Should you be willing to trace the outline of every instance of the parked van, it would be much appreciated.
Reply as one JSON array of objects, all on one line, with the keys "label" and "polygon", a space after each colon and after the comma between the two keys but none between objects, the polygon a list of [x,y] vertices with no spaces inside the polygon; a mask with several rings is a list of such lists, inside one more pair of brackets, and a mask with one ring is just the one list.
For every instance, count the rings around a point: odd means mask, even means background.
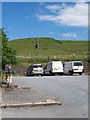
[{"label": "parked van", "polygon": [[69,62],[65,62],[63,65],[64,69],[64,73],[68,75],[73,75],[74,73],[78,73],[79,75],[83,75],[82,74],[84,71],[84,67],[82,62],[80,61],[71,61]]},{"label": "parked van", "polygon": [[63,72],[63,65],[61,61],[50,61],[52,62],[48,62],[44,69],[44,75],[50,75],[61,74],[62,76]]}]

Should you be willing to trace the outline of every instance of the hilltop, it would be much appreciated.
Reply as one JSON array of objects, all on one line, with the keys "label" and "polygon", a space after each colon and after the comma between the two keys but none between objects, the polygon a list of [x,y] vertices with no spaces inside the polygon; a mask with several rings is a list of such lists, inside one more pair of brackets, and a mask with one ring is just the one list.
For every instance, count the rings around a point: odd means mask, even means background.
[{"label": "hilltop", "polygon": [[[37,38],[37,41],[39,45],[38,51],[38,55],[45,56],[59,55],[72,54],[70,55],[75,54],[83,54],[87,52],[88,48],[88,42],[86,41],[69,41],[59,40],[55,40],[52,38]],[[9,45],[8,43],[9,47],[10,47],[14,50],[16,51],[18,56],[34,56],[35,54],[35,46],[34,48],[35,43],[35,39],[33,38],[28,38],[24,39],[18,39],[10,41],[9,40]]]}]

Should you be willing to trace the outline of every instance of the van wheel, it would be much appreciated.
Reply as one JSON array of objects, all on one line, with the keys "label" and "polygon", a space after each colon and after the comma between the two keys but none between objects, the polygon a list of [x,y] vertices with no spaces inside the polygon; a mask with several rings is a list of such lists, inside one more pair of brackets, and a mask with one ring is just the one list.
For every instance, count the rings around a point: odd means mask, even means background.
[{"label": "van wheel", "polygon": [[79,73],[79,75],[82,75],[82,73]]},{"label": "van wheel", "polygon": [[49,75],[52,76],[53,75],[51,71],[49,71]]},{"label": "van wheel", "polygon": [[59,74],[62,76],[64,73]]},{"label": "van wheel", "polygon": [[71,71],[69,71],[69,75],[73,75],[73,72]]},{"label": "van wheel", "polygon": [[45,77],[45,70],[43,74]]}]

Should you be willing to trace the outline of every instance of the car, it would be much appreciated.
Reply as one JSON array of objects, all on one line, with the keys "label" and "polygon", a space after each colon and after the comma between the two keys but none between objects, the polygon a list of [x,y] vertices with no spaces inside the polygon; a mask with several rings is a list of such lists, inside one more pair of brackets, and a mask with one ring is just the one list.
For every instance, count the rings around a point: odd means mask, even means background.
[{"label": "car", "polygon": [[38,75],[39,75],[43,76],[44,70],[43,71],[43,66],[40,64],[32,64],[34,65],[30,65],[27,70],[27,76]]}]

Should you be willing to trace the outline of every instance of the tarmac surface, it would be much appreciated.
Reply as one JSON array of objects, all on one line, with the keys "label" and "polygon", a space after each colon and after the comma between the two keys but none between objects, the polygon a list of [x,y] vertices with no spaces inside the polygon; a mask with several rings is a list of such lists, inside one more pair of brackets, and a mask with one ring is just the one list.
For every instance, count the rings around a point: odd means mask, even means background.
[{"label": "tarmac surface", "polygon": [[44,101],[46,99],[44,95],[41,94],[41,93],[34,89],[26,88],[16,88],[12,91],[4,91],[2,95],[3,100],[2,103],[7,104],[5,103],[10,104],[15,104],[18,103],[16,104],[23,103],[28,103],[33,102]]},{"label": "tarmac surface", "polygon": [[33,107],[26,107],[20,108],[22,107],[14,108],[3,108],[2,111],[2,118],[88,118],[88,76],[83,74],[82,76],[75,75],[73,76],[48,76],[40,77],[42,76],[35,77],[13,77],[13,84],[15,84],[19,86],[12,91],[5,91],[3,88],[2,93],[2,104],[11,104],[28,103],[35,102],[44,101],[48,99],[60,101],[62,102],[62,105],[43,106]]}]

